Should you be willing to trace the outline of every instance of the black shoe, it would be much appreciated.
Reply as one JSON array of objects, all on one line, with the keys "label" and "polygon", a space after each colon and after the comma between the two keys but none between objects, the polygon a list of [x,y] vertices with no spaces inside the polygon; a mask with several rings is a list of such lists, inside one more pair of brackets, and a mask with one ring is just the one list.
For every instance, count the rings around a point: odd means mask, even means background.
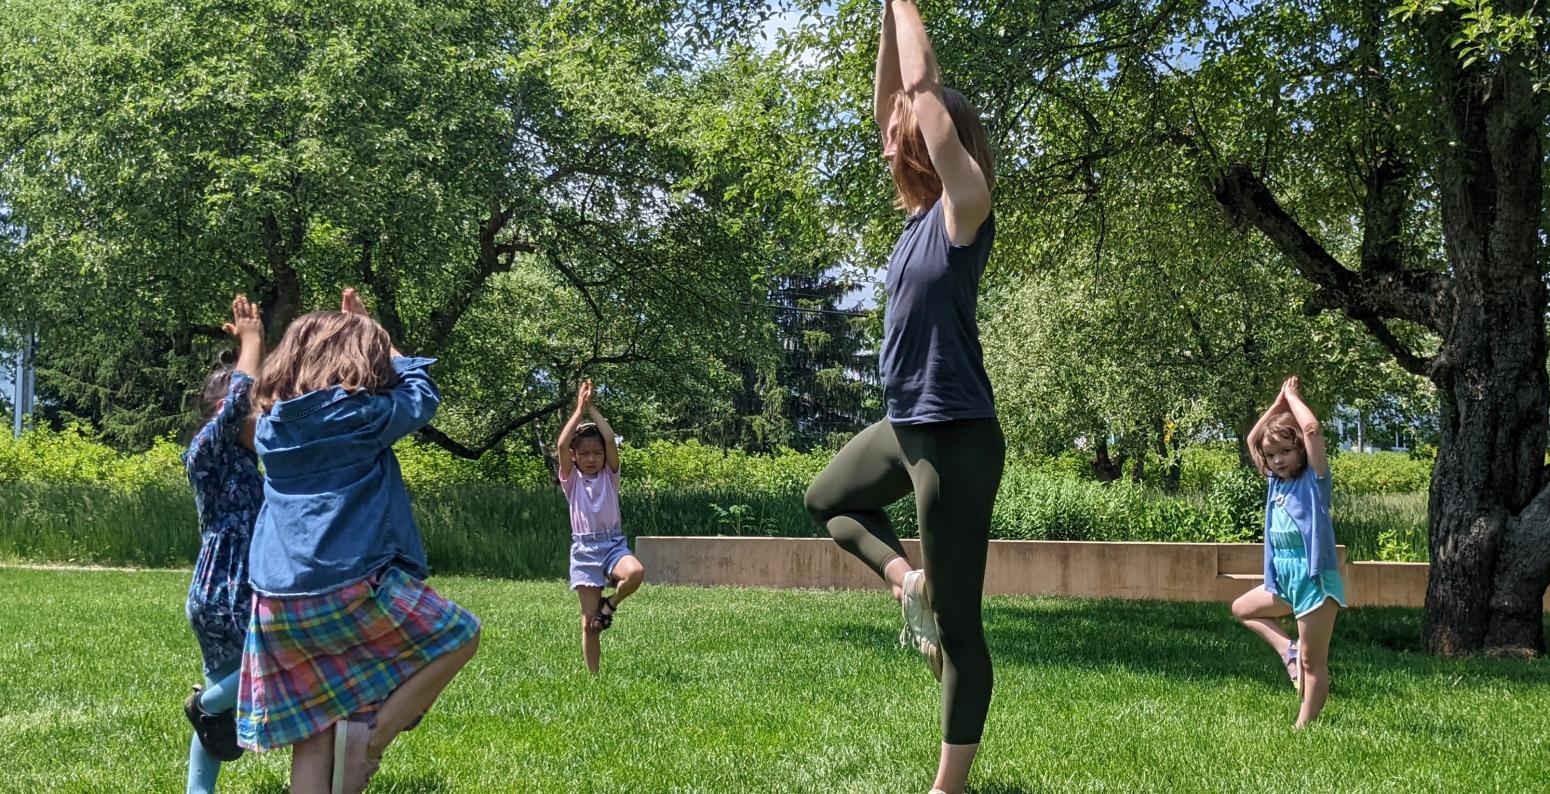
[{"label": "black shoe", "polygon": [[239,759],[244,751],[237,743],[234,709],[217,714],[206,714],[199,701],[203,688],[194,685],[193,692],[186,700],[184,706],[185,716],[192,725],[201,744],[207,752],[222,762],[230,762]]}]

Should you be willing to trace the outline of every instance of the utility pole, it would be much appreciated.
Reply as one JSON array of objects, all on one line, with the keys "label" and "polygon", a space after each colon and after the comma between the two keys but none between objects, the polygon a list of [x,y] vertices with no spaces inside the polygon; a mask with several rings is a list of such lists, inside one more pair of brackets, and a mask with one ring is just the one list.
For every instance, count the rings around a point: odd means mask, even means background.
[{"label": "utility pole", "polygon": [[13,437],[19,437],[25,428],[32,412],[35,394],[35,374],[33,363],[36,342],[32,333],[28,332],[23,337],[19,348],[15,356],[15,365],[13,369]]}]

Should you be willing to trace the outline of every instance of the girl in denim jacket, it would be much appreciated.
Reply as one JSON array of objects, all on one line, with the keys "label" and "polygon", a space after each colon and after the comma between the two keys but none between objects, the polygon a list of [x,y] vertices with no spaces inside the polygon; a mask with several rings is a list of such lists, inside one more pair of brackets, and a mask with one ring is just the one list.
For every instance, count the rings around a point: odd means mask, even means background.
[{"label": "girl in denim jacket", "polygon": [[264,501],[253,535],[249,572],[256,596],[242,663],[237,722],[239,744],[254,751],[293,745],[291,792],[362,791],[390,741],[417,721],[477,649],[480,627],[478,618],[427,586],[427,563],[392,444],[429,423],[441,398],[426,370],[432,359],[405,357],[394,349],[385,330],[368,315],[353,290],[345,290],[340,312],[313,312],[294,321],[265,364],[255,394],[255,446],[265,468]]}]

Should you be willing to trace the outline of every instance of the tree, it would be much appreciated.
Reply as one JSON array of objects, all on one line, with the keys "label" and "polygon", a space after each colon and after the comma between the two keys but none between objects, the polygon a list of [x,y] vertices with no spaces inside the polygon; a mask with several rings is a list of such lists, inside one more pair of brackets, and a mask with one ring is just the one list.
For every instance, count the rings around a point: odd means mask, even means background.
[{"label": "tree", "polygon": [[[1432,381],[1439,396],[1441,434],[1429,506],[1432,564],[1423,632],[1426,648],[1438,653],[1544,653],[1542,597],[1550,580],[1550,482],[1545,463],[1550,386],[1546,378],[1544,206],[1547,47],[1542,12],[1530,0],[1394,4],[1372,0],[1230,4],[1123,1],[1098,3],[1009,2],[988,7],[930,3],[925,11],[948,80],[977,100],[989,118],[1002,166],[997,198],[1004,244],[1031,252],[1069,247],[1066,228],[1101,228],[1105,209],[1145,185],[1193,183],[1193,192],[1221,208],[1206,212],[1163,203],[1130,222],[1161,226],[1196,224],[1219,212],[1275,250],[1284,266],[1307,284],[1306,312],[1337,311],[1409,372]],[[835,73],[819,96],[846,96],[859,107],[873,8],[852,2],[811,39]],[[856,214],[869,215],[878,181],[856,169],[834,183],[857,194]],[[842,143],[853,156],[872,143],[860,126]],[[1028,256],[1005,264],[1026,273],[1043,260]]]},{"label": "tree", "polygon": [[760,362],[742,361],[736,367],[743,375],[743,391],[736,404],[746,437],[741,446],[762,451],[785,445],[802,451],[841,442],[883,416],[875,341],[868,332],[866,313],[839,309],[839,303],[852,288],[845,280],[829,275],[814,274],[777,277],[766,307],[774,355]]},{"label": "tree", "polygon": [[0,322],[37,326],[43,335],[42,385],[71,410],[91,418],[122,443],[136,446],[186,421],[183,398],[220,340],[219,309],[238,290],[262,301],[272,342],[300,311],[329,305],[340,286],[357,284],[391,334],[413,352],[438,356],[448,403],[426,438],[466,458],[500,448],[567,402],[575,379],[590,374],[642,409],[625,411],[643,429],[705,413],[732,384],[721,361],[755,343],[748,303],[762,293],[761,276],[771,261],[818,261],[810,221],[796,214],[813,173],[799,149],[785,145],[776,61],[739,53],[768,10],[762,2],[580,3],[505,2],[183,3],[149,0],[112,4],[48,0],[0,10],[0,49],[6,95],[0,99],[0,204],[13,210],[6,223],[26,230],[15,254],[0,262]]}]

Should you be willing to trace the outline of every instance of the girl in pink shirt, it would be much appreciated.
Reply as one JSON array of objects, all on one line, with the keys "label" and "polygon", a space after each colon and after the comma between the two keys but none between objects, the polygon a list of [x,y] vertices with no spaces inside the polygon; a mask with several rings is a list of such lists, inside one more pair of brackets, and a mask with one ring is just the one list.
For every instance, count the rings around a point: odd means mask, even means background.
[{"label": "girl in pink shirt", "polygon": [[[583,656],[587,667],[592,673],[598,672],[601,654],[600,633],[611,626],[613,615],[624,599],[637,590],[644,580],[644,568],[629,548],[622,530],[619,506],[619,457],[613,430],[592,402],[593,388],[589,379],[579,387],[576,408],[562,430],[557,444],[560,484],[569,504],[572,539],[570,559],[570,584],[578,595],[581,611]],[[603,589],[611,584],[616,588],[611,596],[603,597]],[[583,412],[591,422],[582,422]]]}]

